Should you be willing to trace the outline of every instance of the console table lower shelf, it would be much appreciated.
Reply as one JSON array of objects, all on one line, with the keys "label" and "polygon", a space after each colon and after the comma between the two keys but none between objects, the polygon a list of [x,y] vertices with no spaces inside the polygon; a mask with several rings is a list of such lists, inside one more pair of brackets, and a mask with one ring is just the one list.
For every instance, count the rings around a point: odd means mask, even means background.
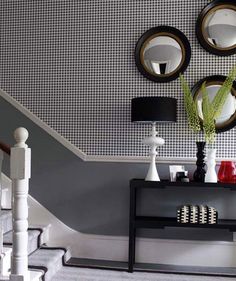
[{"label": "console table lower shelf", "polygon": [[[217,224],[202,224],[182,223],[178,223],[176,217],[163,217],[141,216],[136,216],[133,220],[130,221],[129,244],[129,252],[128,271],[133,272],[135,264],[135,254],[136,234],[136,230],[140,228],[153,229],[163,229],[167,227],[198,228],[219,229],[223,229],[228,230],[231,232],[236,233],[236,220],[220,219]],[[236,276],[236,269],[232,269],[234,276]],[[211,274],[211,272],[206,273],[202,272],[202,274]],[[236,236],[234,236],[234,241],[236,241]],[[154,265],[152,269],[156,268]],[[233,276],[230,274],[226,276]],[[196,274],[194,271],[191,273]],[[196,273],[200,275],[200,272]],[[177,270],[178,274],[180,272]],[[168,268],[168,266],[165,267]]]},{"label": "console table lower shelf", "polygon": [[[133,273],[134,267],[137,271],[140,267],[135,262],[135,249],[136,233],[137,229],[141,228],[158,229],[162,229],[167,227],[190,228],[197,228],[220,229],[224,229],[229,231],[233,233],[233,241],[236,242],[236,220],[228,219],[219,219],[217,224],[206,224],[178,223],[176,217],[172,217],[148,216],[137,215],[137,194],[141,189],[145,189],[150,191],[157,189],[168,189],[169,186],[173,188],[185,188],[186,191],[197,188],[206,188],[215,192],[219,190],[227,190],[227,189],[232,191],[236,190],[236,184],[222,184],[213,183],[215,184],[197,183],[182,183],[176,182],[172,183],[167,181],[156,182],[146,181],[142,179],[132,179],[130,182],[130,207],[129,230],[129,250],[128,271]],[[193,271],[193,274],[198,274],[219,275],[223,277],[224,273],[220,274],[215,274],[211,268],[209,273],[197,271],[197,273]],[[164,271],[167,271],[167,269],[172,267],[176,269],[178,266],[165,265],[161,265],[162,268],[165,267]],[[236,268],[231,268],[232,274],[226,275],[236,277]],[[158,265],[154,265],[150,267],[155,268],[154,272],[155,271],[163,271],[156,269]],[[181,270],[174,270],[176,272],[181,273],[187,273],[180,269]],[[227,272],[228,270],[223,269],[224,272]],[[173,273],[172,270],[168,271]]]}]

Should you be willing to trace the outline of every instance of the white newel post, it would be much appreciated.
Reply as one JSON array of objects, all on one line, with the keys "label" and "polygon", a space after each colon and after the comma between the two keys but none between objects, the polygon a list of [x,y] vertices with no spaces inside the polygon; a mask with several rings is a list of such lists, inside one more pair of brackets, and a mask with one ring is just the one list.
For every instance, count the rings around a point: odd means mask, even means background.
[{"label": "white newel post", "polygon": [[28,138],[28,131],[24,128],[19,128],[15,130],[14,135],[16,142],[15,146],[11,148],[10,165],[10,173],[12,181],[13,207],[13,241],[12,260],[10,280],[13,281],[29,281],[28,260],[28,204],[27,202],[29,185],[29,181],[31,170],[31,151],[25,143]]}]

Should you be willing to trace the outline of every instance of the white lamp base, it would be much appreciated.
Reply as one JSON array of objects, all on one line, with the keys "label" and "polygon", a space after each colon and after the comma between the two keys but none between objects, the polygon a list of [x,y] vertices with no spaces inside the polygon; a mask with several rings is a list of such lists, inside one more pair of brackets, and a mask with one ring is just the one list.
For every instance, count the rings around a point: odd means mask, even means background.
[{"label": "white lamp base", "polygon": [[160,146],[164,145],[165,142],[163,138],[157,137],[156,125],[157,124],[153,123],[151,135],[143,140],[143,143],[150,146],[150,156],[151,160],[149,168],[148,173],[145,179],[147,181],[160,181],[160,177],[159,176],[156,168],[156,164],[155,160],[156,160],[157,151],[156,150],[158,146]]}]

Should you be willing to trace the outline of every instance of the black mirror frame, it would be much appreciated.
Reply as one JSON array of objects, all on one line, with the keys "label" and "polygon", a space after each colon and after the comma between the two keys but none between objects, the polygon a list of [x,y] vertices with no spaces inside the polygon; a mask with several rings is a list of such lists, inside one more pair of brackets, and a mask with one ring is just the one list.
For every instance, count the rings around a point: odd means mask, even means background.
[{"label": "black mirror frame", "polygon": [[[196,83],[193,87],[191,91],[194,99],[196,99],[197,95],[197,94],[201,88],[201,87],[204,82],[209,83],[216,81],[214,82],[221,82],[223,83],[226,79],[228,77],[221,75],[215,75],[211,76],[208,76],[202,79]],[[236,125],[236,110],[234,114],[234,117],[231,122],[229,122],[225,125],[218,128],[216,126],[216,133],[220,133],[233,129]],[[235,96],[236,98],[236,81],[234,81],[232,88],[234,89]]]},{"label": "black mirror frame", "polygon": [[203,9],[199,15],[196,24],[196,35],[199,42],[202,47],[207,51],[212,54],[219,56],[228,56],[236,54],[236,46],[227,50],[222,49],[214,48],[214,46],[208,43],[204,36],[202,32],[202,24],[206,15],[210,12],[209,11],[219,5],[219,6],[224,5],[231,5],[236,6],[236,4],[235,0],[214,0],[203,8]]},{"label": "black mirror frame", "polygon": [[[136,45],[135,50],[135,59],[136,65],[140,73],[148,79],[157,82],[163,83],[168,82],[174,80],[178,78],[180,73],[183,73],[187,68],[189,64],[191,57],[191,47],[189,42],[186,36],[179,30],[173,27],[167,26],[158,26],[150,29],[143,34],[139,39]],[[162,76],[160,75],[153,75],[149,72],[147,72],[141,61],[140,54],[143,45],[149,37],[153,36],[155,34],[162,33],[160,32],[164,32],[172,34],[175,38],[177,37],[182,44],[185,50],[185,59],[182,64],[173,74],[169,75]]]}]

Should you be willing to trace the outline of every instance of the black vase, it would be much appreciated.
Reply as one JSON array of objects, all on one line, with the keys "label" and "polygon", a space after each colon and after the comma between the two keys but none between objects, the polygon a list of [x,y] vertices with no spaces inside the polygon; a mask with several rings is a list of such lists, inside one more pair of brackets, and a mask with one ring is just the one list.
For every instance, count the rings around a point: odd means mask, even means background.
[{"label": "black vase", "polygon": [[205,178],[206,171],[205,168],[205,161],[204,163],[205,155],[204,151],[205,145],[207,143],[203,142],[196,142],[197,148],[197,152],[196,157],[197,155],[197,160],[196,162],[197,168],[193,175],[193,178],[195,182],[204,182]]}]

